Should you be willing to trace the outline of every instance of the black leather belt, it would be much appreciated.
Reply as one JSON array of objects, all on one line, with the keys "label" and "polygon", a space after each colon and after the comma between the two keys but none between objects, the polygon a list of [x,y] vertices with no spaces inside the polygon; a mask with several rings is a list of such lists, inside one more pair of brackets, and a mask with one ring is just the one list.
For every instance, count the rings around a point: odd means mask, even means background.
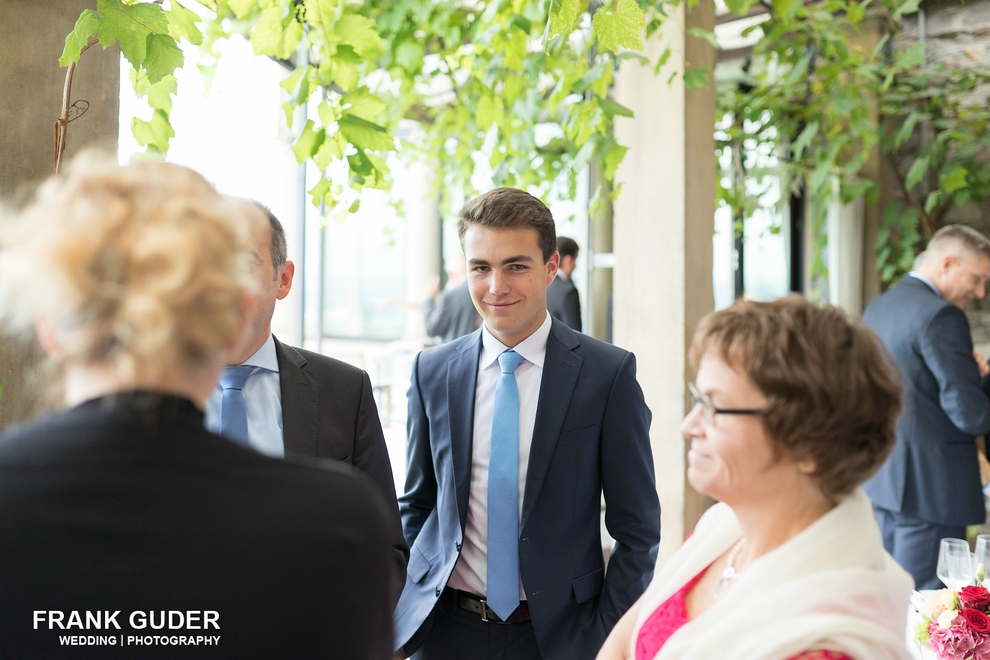
[{"label": "black leather belt", "polygon": [[506,624],[518,623],[532,620],[527,601],[521,601],[519,605],[507,619],[503,621],[488,605],[484,598],[468,592],[447,588],[456,605],[463,609],[479,615],[483,621],[491,623]]}]

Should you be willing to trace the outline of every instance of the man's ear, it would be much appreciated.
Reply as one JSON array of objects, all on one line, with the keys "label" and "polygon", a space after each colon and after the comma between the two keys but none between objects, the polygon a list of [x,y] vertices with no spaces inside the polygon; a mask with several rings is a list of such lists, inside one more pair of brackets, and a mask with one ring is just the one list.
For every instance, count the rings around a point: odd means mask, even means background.
[{"label": "man's ear", "polygon": [[278,274],[278,288],[276,296],[277,301],[285,298],[290,292],[294,276],[294,263],[291,261],[286,261],[280,268]]},{"label": "man's ear", "polygon": [[57,357],[61,352],[61,347],[58,341],[54,322],[48,315],[38,313],[35,317],[35,329],[40,344],[47,354],[51,357]]},{"label": "man's ear", "polygon": [[555,251],[545,266],[547,270],[545,286],[549,286],[553,281],[556,276],[560,263],[560,255],[558,251]]}]

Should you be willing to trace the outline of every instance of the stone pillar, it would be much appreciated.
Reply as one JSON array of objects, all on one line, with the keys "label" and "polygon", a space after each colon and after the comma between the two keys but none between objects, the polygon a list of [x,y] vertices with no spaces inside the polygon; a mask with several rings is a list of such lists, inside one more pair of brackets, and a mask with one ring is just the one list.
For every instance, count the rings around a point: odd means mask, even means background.
[{"label": "stone pillar", "polygon": [[[95,8],[95,0],[3,0],[0,4],[0,43],[4,43],[4,66],[0,81],[0,198],[24,197],[31,186],[52,174],[54,159],[54,123],[60,112],[65,73],[57,61],[64,47],[64,38],[72,29],[80,13],[87,8]],[[118,125],[119,73],[119,50],[116,46],[106,51],[96,45],[84,53],[77,68],[72,88],[72,100],[85,99],[90,105],[87,112],[69,125],[66,158],[87,146],[99,146],[116,153]],[[0,376],[3,380],[3,392],[0,398],[0,428],[33,415],[52,404],[52,376],[39,376],[40,349],[35,342],[0,336]]]},{"label": "stone pillar", "polygon": [[406,227],[406,292],[407,314],[404,339],[415,341],[428,341],[421,306],[425,288],[432,278],[440,275],[442,270],[441,243],[441,222],[438,198],[430,192],[434,189],[434,178],[438,169],[430,162],[412,164],[407,171],[409,182],[407,186],[405,223]]},{"label": "stone pillar", "polygon": [[672,9],[660,36],[647,44],[648,55],[654,62],[666,47],[673,53],[659,75],[631,60],[624,62],[616,78],[615,99],[635,111],[636,119],[616,118],[616,139],[630,148],[616,178],[623,188],[614,210],[614,342],[637,354],[638,377],[653,415],[651,435],[662,513],[661,562],[673,554],[709,502],[685,483],[686,444],[678,429],[688,403],[686,383],[692,378],[685,353],[699,319],[713,308],[712,275],[712,248],[715,189],[714,132],[715,108],[713,81],[703,89],[687,90],[679,74],[668,84],[671,73],[702,65],[714,70],[715,52],[706,42],[686,34],[691,27],[714,28],[714,0],[703,0],[690,11],[682,4]]}]

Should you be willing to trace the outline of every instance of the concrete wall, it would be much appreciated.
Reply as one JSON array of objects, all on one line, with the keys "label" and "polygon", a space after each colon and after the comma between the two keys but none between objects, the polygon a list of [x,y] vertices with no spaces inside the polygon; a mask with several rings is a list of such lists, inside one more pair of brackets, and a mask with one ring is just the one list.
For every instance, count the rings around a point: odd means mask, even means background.
[{"label": "concrete wall", "polygon": [[673,53],[659,76],[629,60],[623,64],[616,78],[615,99],[635,111],[635,120],[616,119],[616,138],[630,149],[616,176],[623,190],[614,208],[614,343],[637,354],[638,377],[653,415],[651,437],[662,511],[661,562],[672,555],[708,503],[685,484],[685,442],[678,429],[687,407],[686,381],[691,380],[685,351],[700,317],[713,308],[712,277],[712,247],[715,189],[713,85],[699,90],[685,90],[681,76],[668,83],[671,72],[682,72],[686,66],[714,66],[714,51],[702,41],[686,35],[689,28],[695,25],[711,29],[715,22],[713,1],[705,0],[688,12],[683,4],[672,11],[660,36],[647,45],[648,56],[654,61],[668,46]]},{"label": "concrete wall", "polygon": [[[25,197],[32,186],[52,174],[54,150],[54,123],[60,112],[65,72],[58,64],[65,38],[83,9],[95,7],[95,0],[1,0],[0,5],[0,43],[4,44],[3,66],[0,70],[0,198]],[[115,47],[105,52],[96,45],[83,55],[74,78],[72,99],[85,99],[91,104],[86,114],[69,125],[67,157],[86,146],[94,145],[116,151],[118,128],[119,50]],[[52,403],[52,376],[39,369],[40,348],[32,341],[0,336],[0,368],[4,389],[0,402],[0,428],[35,414]]]}]

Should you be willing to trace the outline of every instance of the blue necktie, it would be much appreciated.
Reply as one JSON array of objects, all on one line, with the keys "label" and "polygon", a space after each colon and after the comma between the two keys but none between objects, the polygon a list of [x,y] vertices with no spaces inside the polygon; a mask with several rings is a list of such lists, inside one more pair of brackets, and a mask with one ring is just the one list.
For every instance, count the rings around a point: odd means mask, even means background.
[{"label": "blue necktie", "polygon": [[247,423],[247,414],[242,389],[247,379],[256,368],[251,366],[231,366],[223,369],[218,382],[222,388],[222,392],[218,425],[218,434],[245,445],[249,443]]},{"label": "blue necktie", "polygon": [[518,465],[519,397],[515,371],[523,357],[512,350],[504,352],[497,358],[502,371],[495,392],[488,481],[487,597],[487,604],[504,622],[519,605],[518,535]]}]

